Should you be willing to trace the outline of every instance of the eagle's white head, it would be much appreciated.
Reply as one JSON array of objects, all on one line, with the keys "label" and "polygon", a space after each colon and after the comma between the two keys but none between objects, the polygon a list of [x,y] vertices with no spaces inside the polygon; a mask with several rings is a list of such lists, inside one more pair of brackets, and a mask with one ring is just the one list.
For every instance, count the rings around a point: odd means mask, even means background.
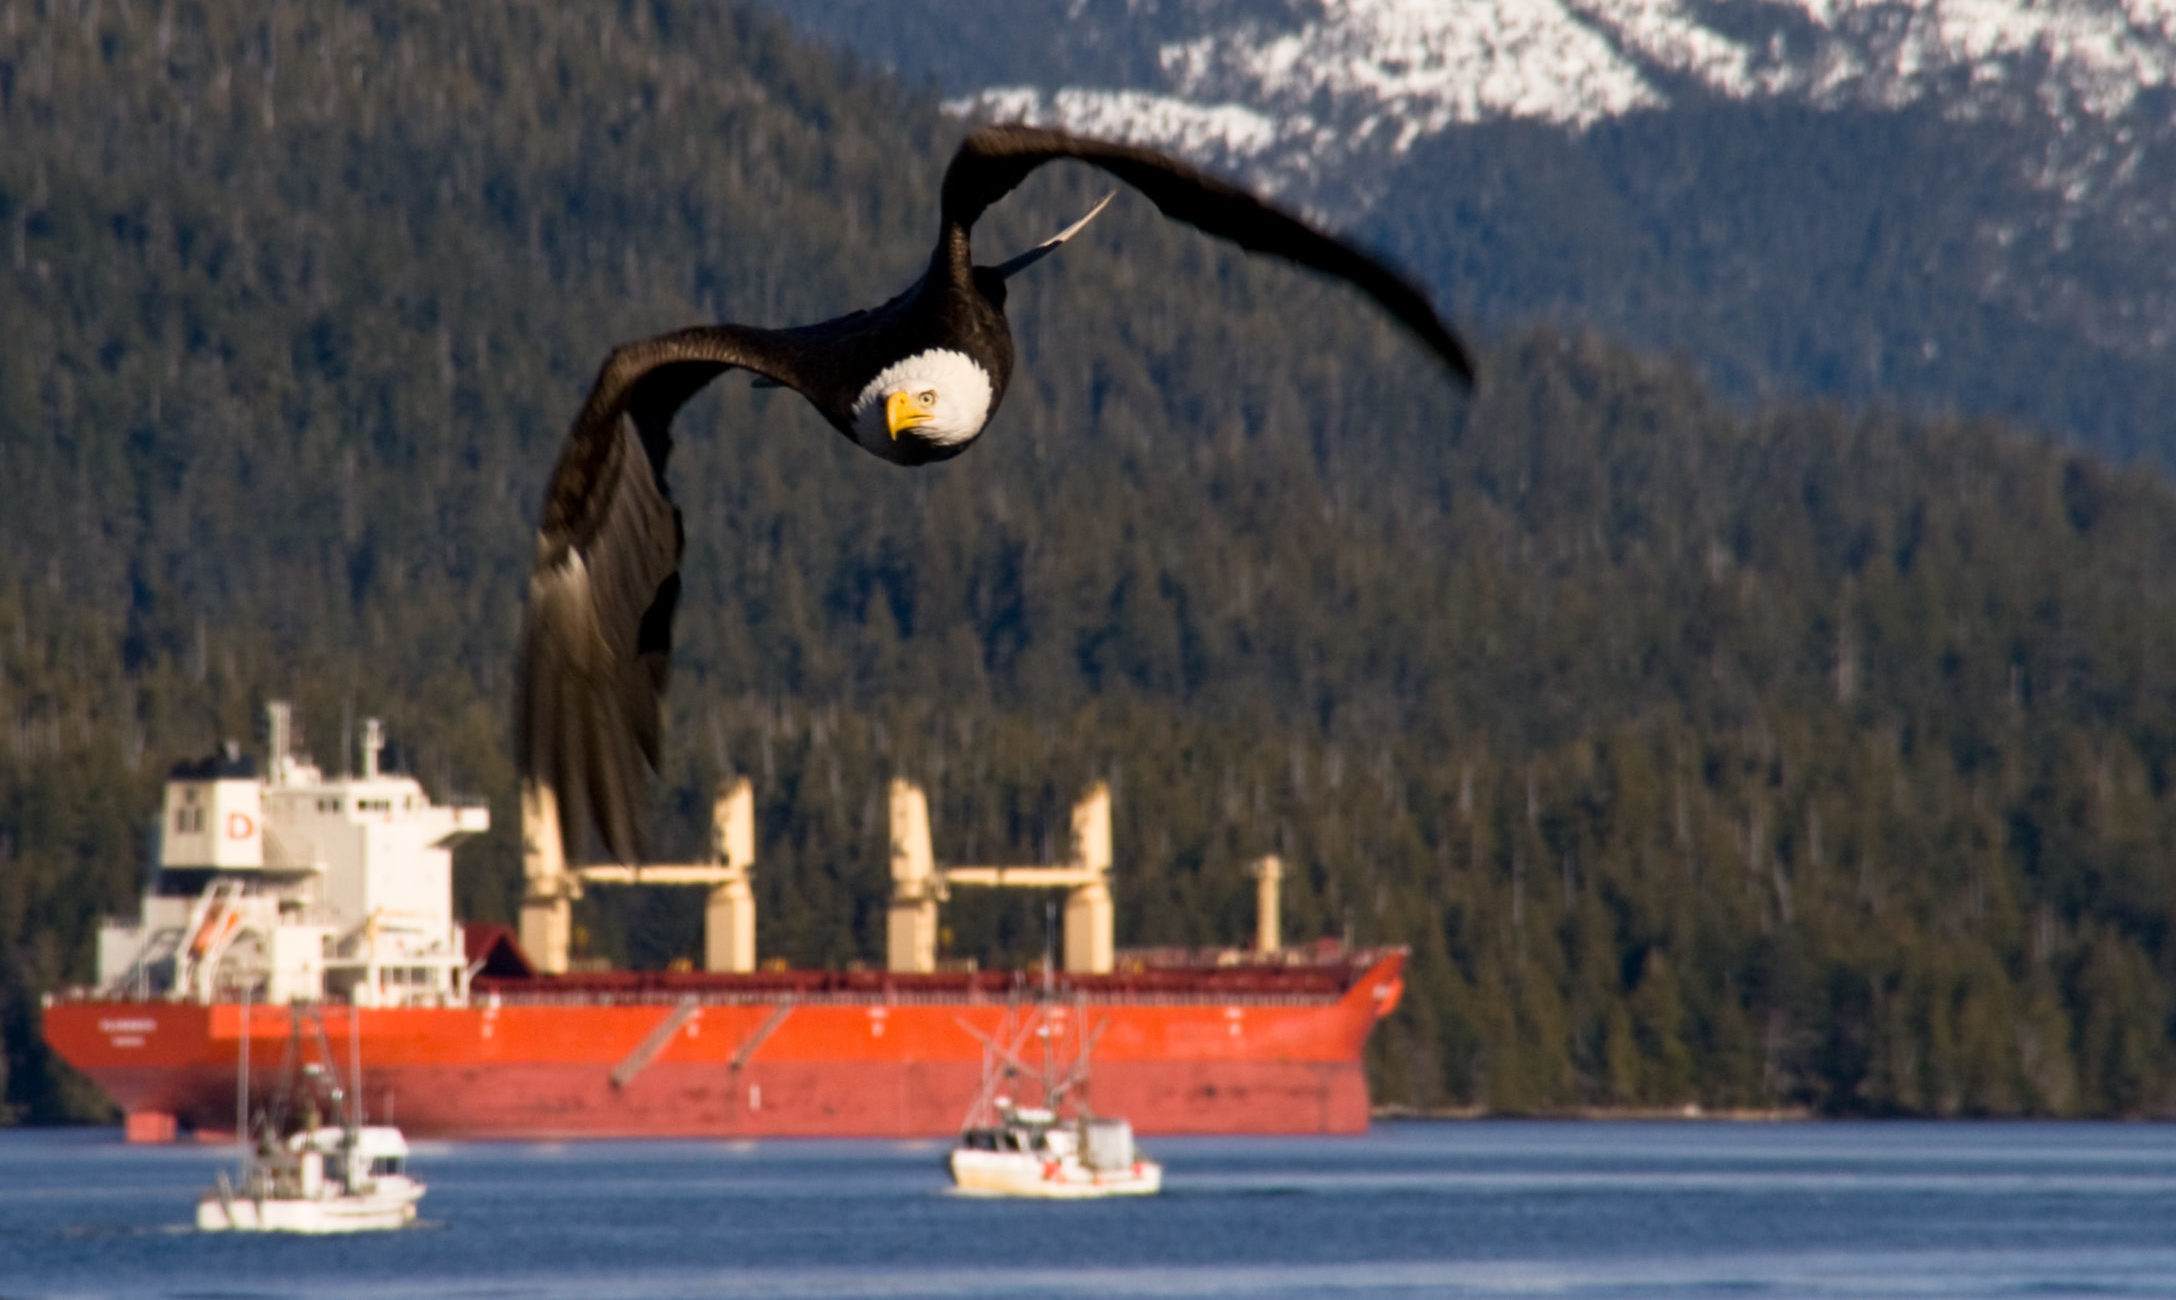
[{"label": "eagle's white head", "polygon": [[926,350],[887,366],[862,388],[850,411],[856,440],[866,449],[888,460],[926,460],[958,450],[980,433],[989,415],[994,391],[990,375],[967,354],[951,349]]}]

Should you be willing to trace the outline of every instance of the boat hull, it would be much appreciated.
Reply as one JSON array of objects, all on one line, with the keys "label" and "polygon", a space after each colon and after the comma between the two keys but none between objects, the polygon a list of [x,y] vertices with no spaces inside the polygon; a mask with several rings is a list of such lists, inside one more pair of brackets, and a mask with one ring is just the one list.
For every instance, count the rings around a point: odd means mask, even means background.
[{"label": "boat hull", "polygon": [[[457,1007],[323,1008],[327,1032],[338,1042],[358,1015],[363,1102],[372,1120],[397,1124],[412,1137],[500,1138],[725,1137],[936,1137],[954,1134],[983,1077],[985,1041],[1001,1040],[1023,1010],[1019,999],[887,987],[882,996],[779,997],[713,980],[674,990],[608,995],[539,978]],[[1367,1128],[1370,1102],[1360,1057],[1368,1032],[1399,998],[1403,953],[1382,954],[1325,996],[1279,995],[1274,983],[1244,991],[1164,990],[1148,997],[1109,991],[1047,1006],[1060,1026],[1072,1015],[1092,1044],[1094,1106],[1150,1134],[1354,1134]],[[258,1085],[269,1090],[291,1030],[287,1008],[85,999],[49,1003],[43,1029],[51,1047],[105,1090],[128,1116],[130,1134],[155,1138],[183,1128],[211,1138],[231,1132],[239,1042],[246,1029]]]},{"label": "boat hull", "polygon": [[1116,1196],[1155,1195],[1161,1190],[1162,1166],[1154,1161],[1136,1160],[1128,1170],[1093,1171],[1076,1160],[1039,1160],[1028,1154],[956,1150],[948,1161],[957,1192],[961,1195],[1037,1199],[1089,1199]]},{"label": "boat hull", "polygon": [[349,1197],[256,1199],[235,1194],[207,1193],[197,1205],[197,1226],[200,1231],[273,1232],[314,1235],[394,1230],[415,1222],[421,1186],[408,1193]]}]

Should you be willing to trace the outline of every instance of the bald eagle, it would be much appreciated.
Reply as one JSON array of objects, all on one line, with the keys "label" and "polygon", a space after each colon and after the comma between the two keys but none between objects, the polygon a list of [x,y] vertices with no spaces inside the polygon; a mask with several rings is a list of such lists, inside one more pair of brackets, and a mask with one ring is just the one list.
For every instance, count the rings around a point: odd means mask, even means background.
[{"label": "bald eagle", "polygon": [[563,837],[593,823],[612,857],[637,862],[646,772],[659,761],[660,717],[683,549],[682,521],[663,480],[678,408],[716,376],[735,367],[753,372],[759,385],[791,387],[853,443],[890,462],[912,466],[958,456],[980,435],[1005,395],[1015,356],[1003,308],[1006,280],[1071,238],[1103,205],[1055,237],[997,267],[974,266],[969,235],[981,214],[1043,163],[1070,158],[1095,166],[1144,194],[1167,216],[1229,241],[1351,282],[1418,338],[1462,384],[1475,375],[1467,351],[1420,290],[1375,258],[1248,193],[1149,149],[1011,124],[980,129],[963,141],[943,177],[939,234],[928,268],[912,286],[881,306],[813,324],[775,330],[728,323],[688,328],[618,346],[607,357],[559,455],[541,510],[523,629],[517,703],[517,758],[525,787],[550,794]]}]

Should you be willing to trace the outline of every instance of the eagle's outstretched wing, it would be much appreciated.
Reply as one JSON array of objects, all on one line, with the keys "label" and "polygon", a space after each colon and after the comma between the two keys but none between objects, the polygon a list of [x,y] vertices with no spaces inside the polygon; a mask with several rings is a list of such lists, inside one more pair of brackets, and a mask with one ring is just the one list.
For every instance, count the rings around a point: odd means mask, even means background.
[{"label": "eagle's outstretched wing", "polygon": [[1150,149],[1020,124],[980,128],[962,143],[947,170],[941,191],[945,225],[970,228],[983,212],[1044,163],[1068,158],[1095,166],[1143,193],[1167,216],[1252,251],[1269,254],[1348,281],[1366,293],[1440,357],[1468,385],[1476,373],[1468,351],[1418,287],[1377,258],[1230,183],[1211,176]]},{"label": "eagle's outstretched wing", "polygon": [[[847,436],[846,410],[866,377],[916,346],[925,296],[912,290],[882,307],[787,331],[724,325],[688,329],[624,345],[608,357],[562,451],[543,505],[524,623],[517,707],[517,753],[523,782],[552,792],[569,859],[580,857],[582,827],[596,825],[609,853],[623,862],[638,860],[647,768],[655,768],[683,541],[681,518],[664,484],[672,417],[685,401],[724,370],[737,367],[804,394]],[[1039,165],[1062,158],[1090,163],[1144,193],[1166,215],[1229,241],[1351,282],[1376,301],[1470,384],[1474,372],[1467,350],[1417,287],[1373,256],[1242,190],[1148,149],[1021,125],[979,129],[962,144],[943,179],[941,252]],[[1000,281],[1073,235],[1086,220],[995,270]]]},{"label": "eagle's outstretched wing", "polygon": [[516,752],[522,780],[553,792],[568,861],[579,859],[584,826],[596,825],[611,856],[626,863],[639,860],[646,767],[657,766],[660,699],[665,684],[684,543],[680,516],[663,479],[671,447],[670,424],[677,410],[709,381],[729,368],[743,367],[785,386],[799,386],[807,345],[789,334],[727,325],[687,329],[624,345],[609,355],[561,451],[542,508],[523,623],[516,714]]}]

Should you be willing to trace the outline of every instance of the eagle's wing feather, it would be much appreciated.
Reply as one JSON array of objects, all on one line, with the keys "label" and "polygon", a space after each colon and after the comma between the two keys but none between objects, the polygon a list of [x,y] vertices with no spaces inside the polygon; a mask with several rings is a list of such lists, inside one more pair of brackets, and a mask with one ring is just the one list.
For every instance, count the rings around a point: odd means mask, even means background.
[{"label": "eagle's wing feather", "polygon": [[1248,192],[1150,149],[1020,124],[981,128],[964,140],[947,170],[942,189],[943,218],[948,226],[971,227],[981,214],[1043,163],[1067,158],[1095,166],[1143,193],[1167,216],[1253,251],[1269,254],[1354,283],[1422,341],[1468,384],[1475,372],[1468,351],[1418,287],[1377,258]]},{"label": "eagle's wing feather", "polygon": [[788,334],[727,325],[694,328],[623,345],[608,357],[560,453],[542,508],[523,625],[516,713],[517,758],[523,780],[553,792],[568,860],[579,856],[584,828],[594,823],[612,857],[631,863],[639,858],[646,767],[655,767],[684,541],[680,514],[663,479],[671,448],[670,423],[681,405],[727,368],[742,367],[786,386],[798,386],[807,371],[808,347]]}]

